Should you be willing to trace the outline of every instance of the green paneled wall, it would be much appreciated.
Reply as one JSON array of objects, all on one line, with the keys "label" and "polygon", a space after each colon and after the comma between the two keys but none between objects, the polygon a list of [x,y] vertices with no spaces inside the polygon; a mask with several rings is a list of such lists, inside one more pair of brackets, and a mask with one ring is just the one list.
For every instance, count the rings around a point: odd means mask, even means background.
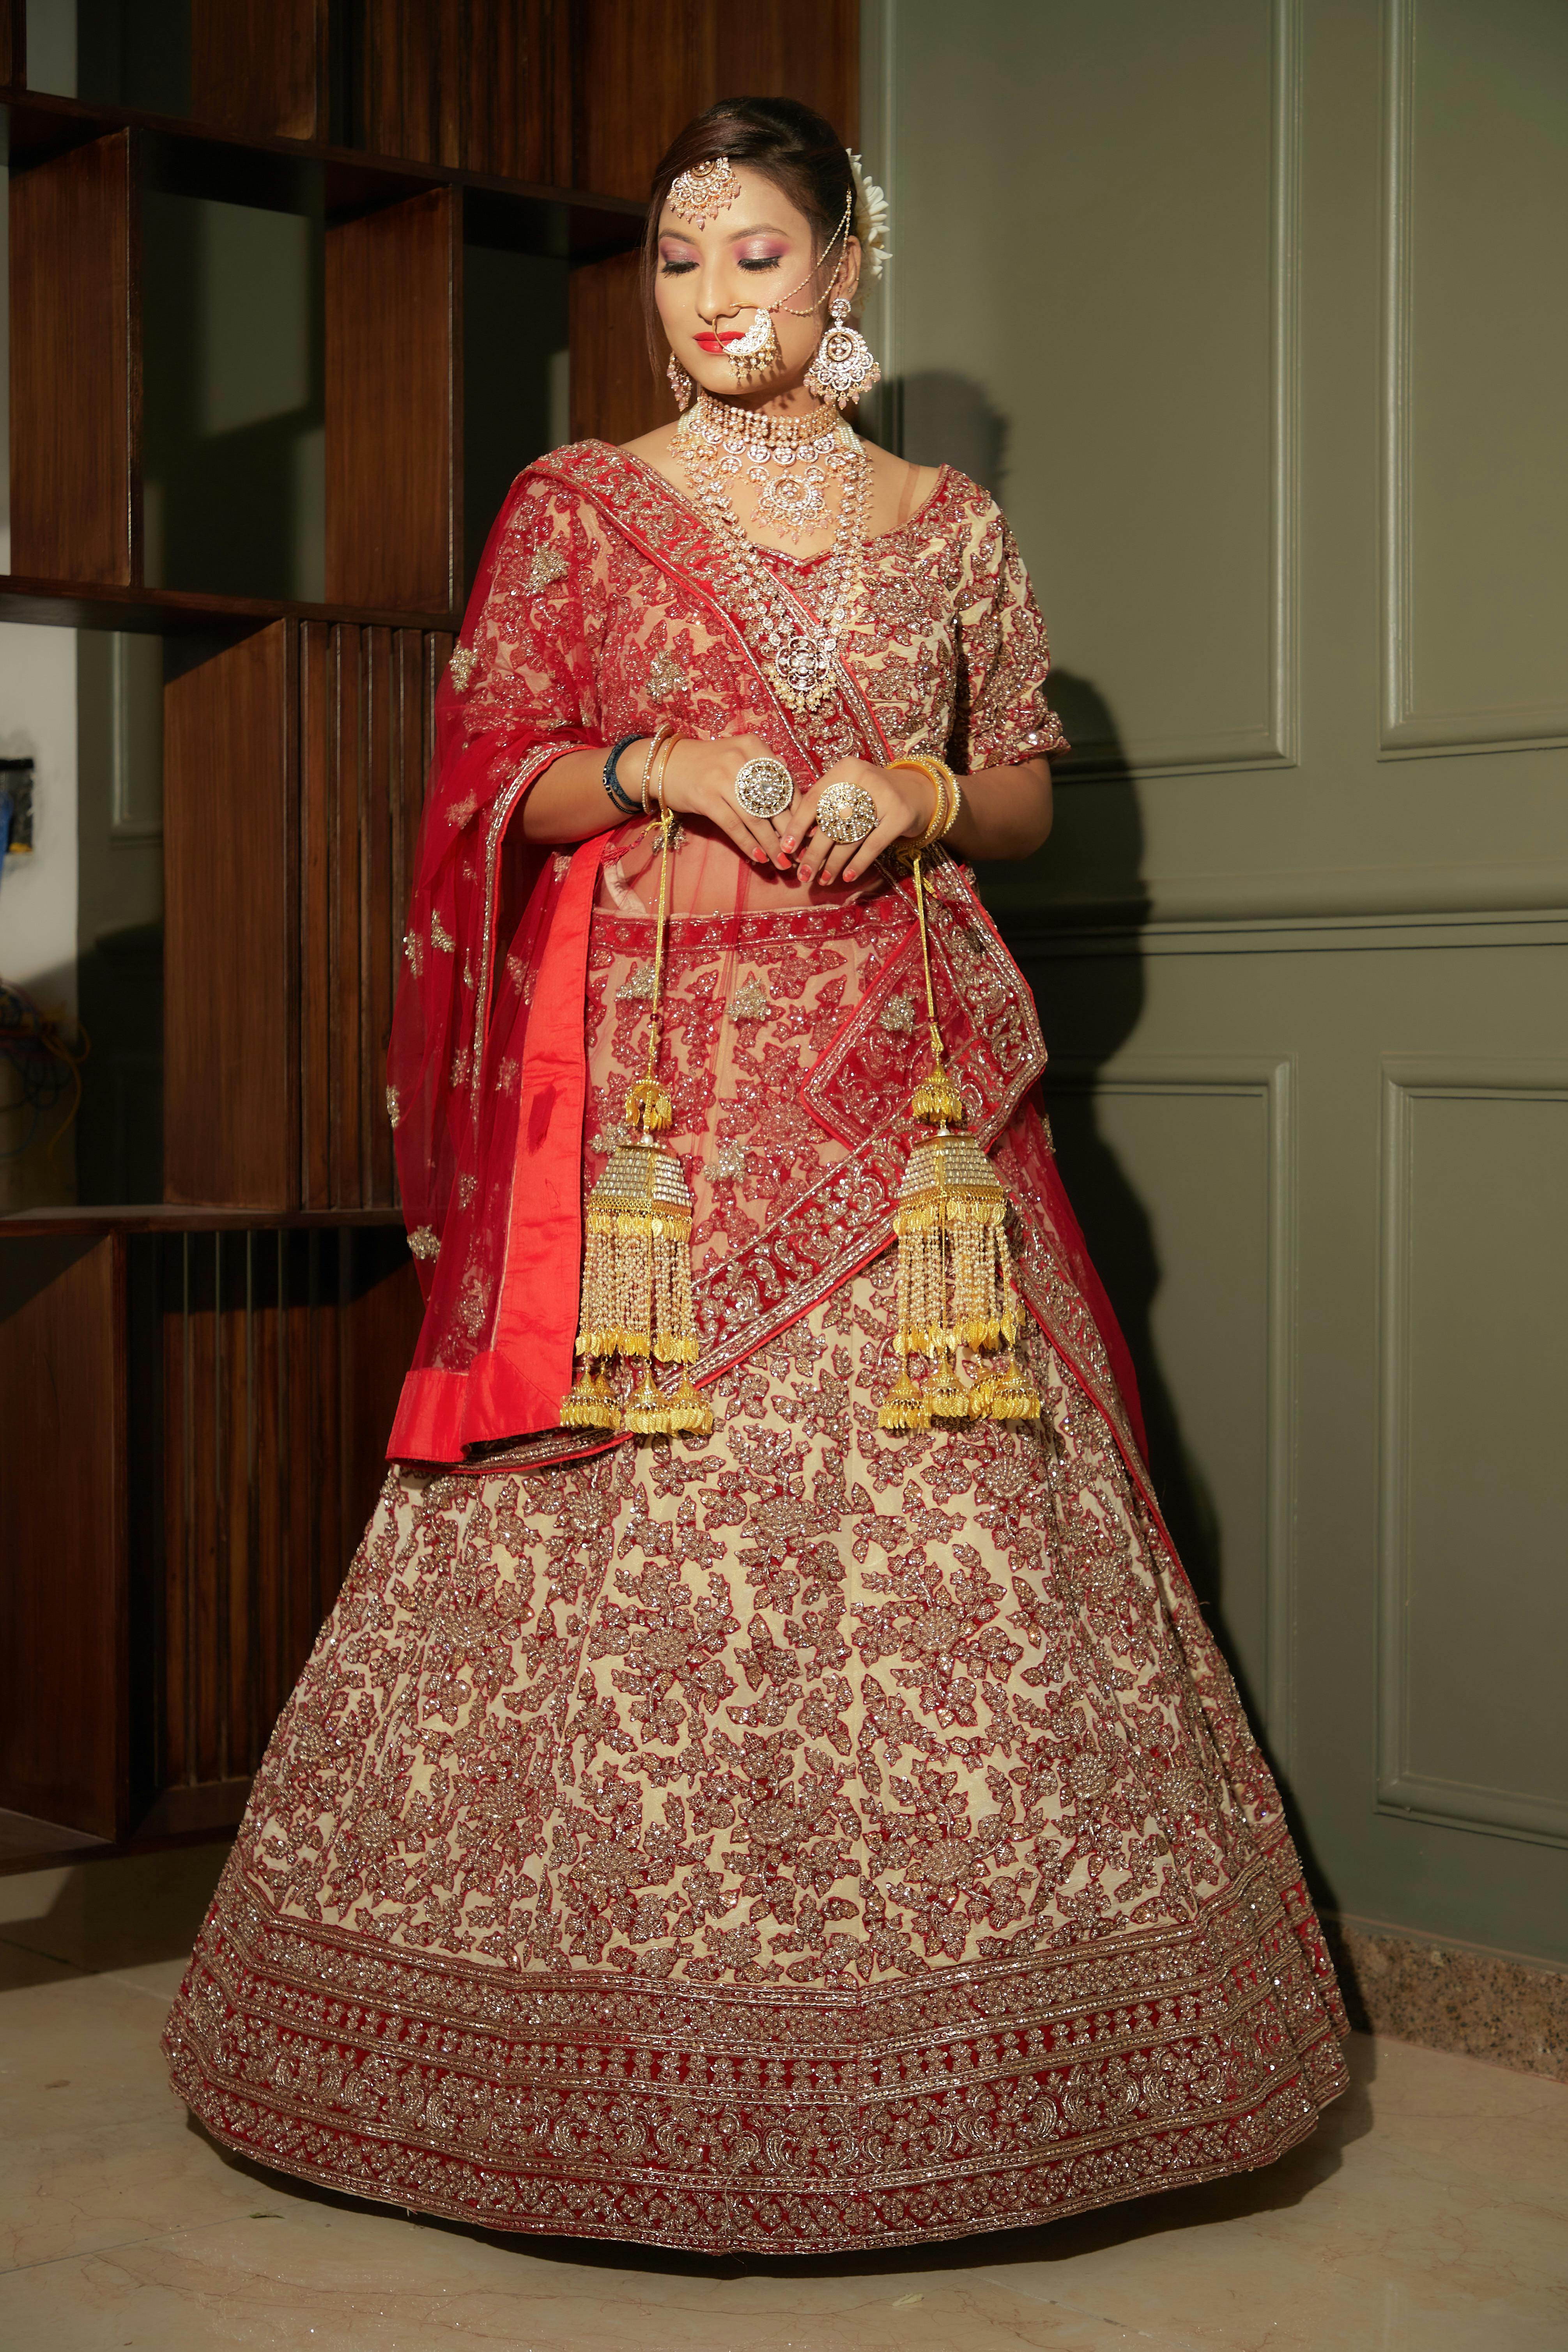
[{"label": "green paneled wall", "polygon": [[1568,14],[1552,0],[997,0],[965,13],[925,0],[868,4],[865,143],[891,195],[893,261],[870,323],[895,392],[885,411],[909,455],[959,463],[994,488],[1019,534],[1049,621],[1076,761],[1061,775],[1057,833],[1039,860],[986,877],[987,891],[1036,982],[1053,1063],[1052,1112],[1068,1184],[1143,1365],[1160,1485],[1282,1774],[1324,1895],[1349,1916],[1568,1962],[1568,1735],[1558,1695],[1568,1641],[1563,1429],[1568,1404],[1568,485],[1561,409],[1568,366]]}]

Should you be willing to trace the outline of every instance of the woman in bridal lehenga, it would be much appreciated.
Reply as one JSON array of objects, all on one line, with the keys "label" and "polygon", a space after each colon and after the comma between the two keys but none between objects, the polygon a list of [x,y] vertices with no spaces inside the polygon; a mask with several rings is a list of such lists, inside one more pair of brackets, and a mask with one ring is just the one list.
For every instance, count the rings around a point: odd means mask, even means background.
[{"label": "woman in bridal lehenga", "polygon": [[689,126],[656,175],[645,255],[680,419],[625,450],[586,441],[527,467],[496,522],[443,689],[387,1090],[426,1315],[375,1517],[272,1742],[168,2029],[174,2081],[207,2130],[242,2155],[334,2189],[497,2228],[774,2253],[868,2248],[1005,2228],[1266,2164],[1303,2137],[1343,2084],[1342,2006],[1274,1787],[1158,1515],[1125,1350],[1060,1186],[1036,1087],[1046,1058],[1031,999],[959,859],[1028,855],[1049,828],[1049,755],[1067,749],[1046,698],[1047,641],[1016,546],[992,499],[950,467],[926,474],[862,443],[840,413],[875,375],[847,306],[884,248],[883,202],[820,119],[791,102],[736,100]]}]

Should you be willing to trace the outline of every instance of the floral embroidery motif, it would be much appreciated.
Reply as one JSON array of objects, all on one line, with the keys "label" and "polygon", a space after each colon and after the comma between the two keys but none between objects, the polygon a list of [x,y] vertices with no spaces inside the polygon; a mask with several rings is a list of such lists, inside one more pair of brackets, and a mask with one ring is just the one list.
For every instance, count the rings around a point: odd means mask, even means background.
[{"label": "floral embroidery motif", "polygon": [[913,999],[906,993],[900,993],[889,999],[879,1016],[880,1026],[891,1035],[910,1035],[915,1028],[915,1010]]},{"label": "floral embroidery motif", "polygon": [[627,1003],[651,1003],[654,995],[656,978],[654,961],[650,959],[639,964],[622,981],[616,992],[617,1002]]},{"label": "floral embroidery motif", "polygon": [[437,912],[433,909],[431,919],[431,944],[445,952],[455,953],[457,941],[446,929]]},{"label": "floral embroidery motif", "polygon": [[714,1181],[724,1182],[737,1181],[744,1179],[747,1170],[747,1157],[745,1148],[738,1142],[731,1142],[722,1146],[707,1162],[708,1171]]},{"label": "floral embroidery motif", "polygon": [[534,556],[526,581],[527,593],[536,594],[566,576],[570,569],[569,562],[563,551],[552,542],[540,546]]},{"label": "floral embroidery motif", "polygon": [[685,670],[662,650],[655,658],[649,668],[647,683],[647,698],[653,703],[674,698],[686,691],[688,681]]},{"label": "floral embroidery motif", "polygon": [[772,1009],[772,999],[758,975],[752,971],[731,996],[730,1003],[731,1016],[737,1021],[755,1022],[765,1019]]},{"label": "floral embroidery motif", "polygon": [[427,1226],[419,1226],[409,1234],[409,1246],[412,1254],[420,1260],[432,1261],[438,1256],[440,1245],[438,1237],[433,1229]]},{"label": "floral embroidery motif", "polygon": [[459,644],[455,646],[449,657],[447,667],[455,691],[460,695],[466,692],[479,658],[472,649]]},{"label": "floral embroidery motif", "polygon": [[398,1089],[394,1086],[389,1085],[385,1090],[385,1103],[389,1122],[395,1129],[398,1124],[401,1113]]}]

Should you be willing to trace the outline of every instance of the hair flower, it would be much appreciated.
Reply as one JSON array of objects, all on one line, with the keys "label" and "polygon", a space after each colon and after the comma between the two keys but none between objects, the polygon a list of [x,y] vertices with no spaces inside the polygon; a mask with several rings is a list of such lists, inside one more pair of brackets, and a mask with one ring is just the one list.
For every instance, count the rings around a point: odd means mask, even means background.
[{"label": "hair flower", "polygon": [[869,177],[858,152],[847,150],[857,193],[853,232],[861,243],[866,273],[872,281],[880,278],[890,249],[888,241],[889,207],[884,191]]}]

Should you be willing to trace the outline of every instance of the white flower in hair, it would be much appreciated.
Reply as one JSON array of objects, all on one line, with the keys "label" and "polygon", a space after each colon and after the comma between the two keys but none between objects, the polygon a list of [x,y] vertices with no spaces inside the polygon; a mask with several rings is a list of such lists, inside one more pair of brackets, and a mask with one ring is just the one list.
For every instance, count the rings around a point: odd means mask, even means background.
[{"label": "white flower in hair", "polygon": [[868,175],[859,154],[847,150],[857,193],[853,232],[861,243],[866,274],[873,280],[880,277],[890,250],[888,241],[889,207],[884,191]]}]

